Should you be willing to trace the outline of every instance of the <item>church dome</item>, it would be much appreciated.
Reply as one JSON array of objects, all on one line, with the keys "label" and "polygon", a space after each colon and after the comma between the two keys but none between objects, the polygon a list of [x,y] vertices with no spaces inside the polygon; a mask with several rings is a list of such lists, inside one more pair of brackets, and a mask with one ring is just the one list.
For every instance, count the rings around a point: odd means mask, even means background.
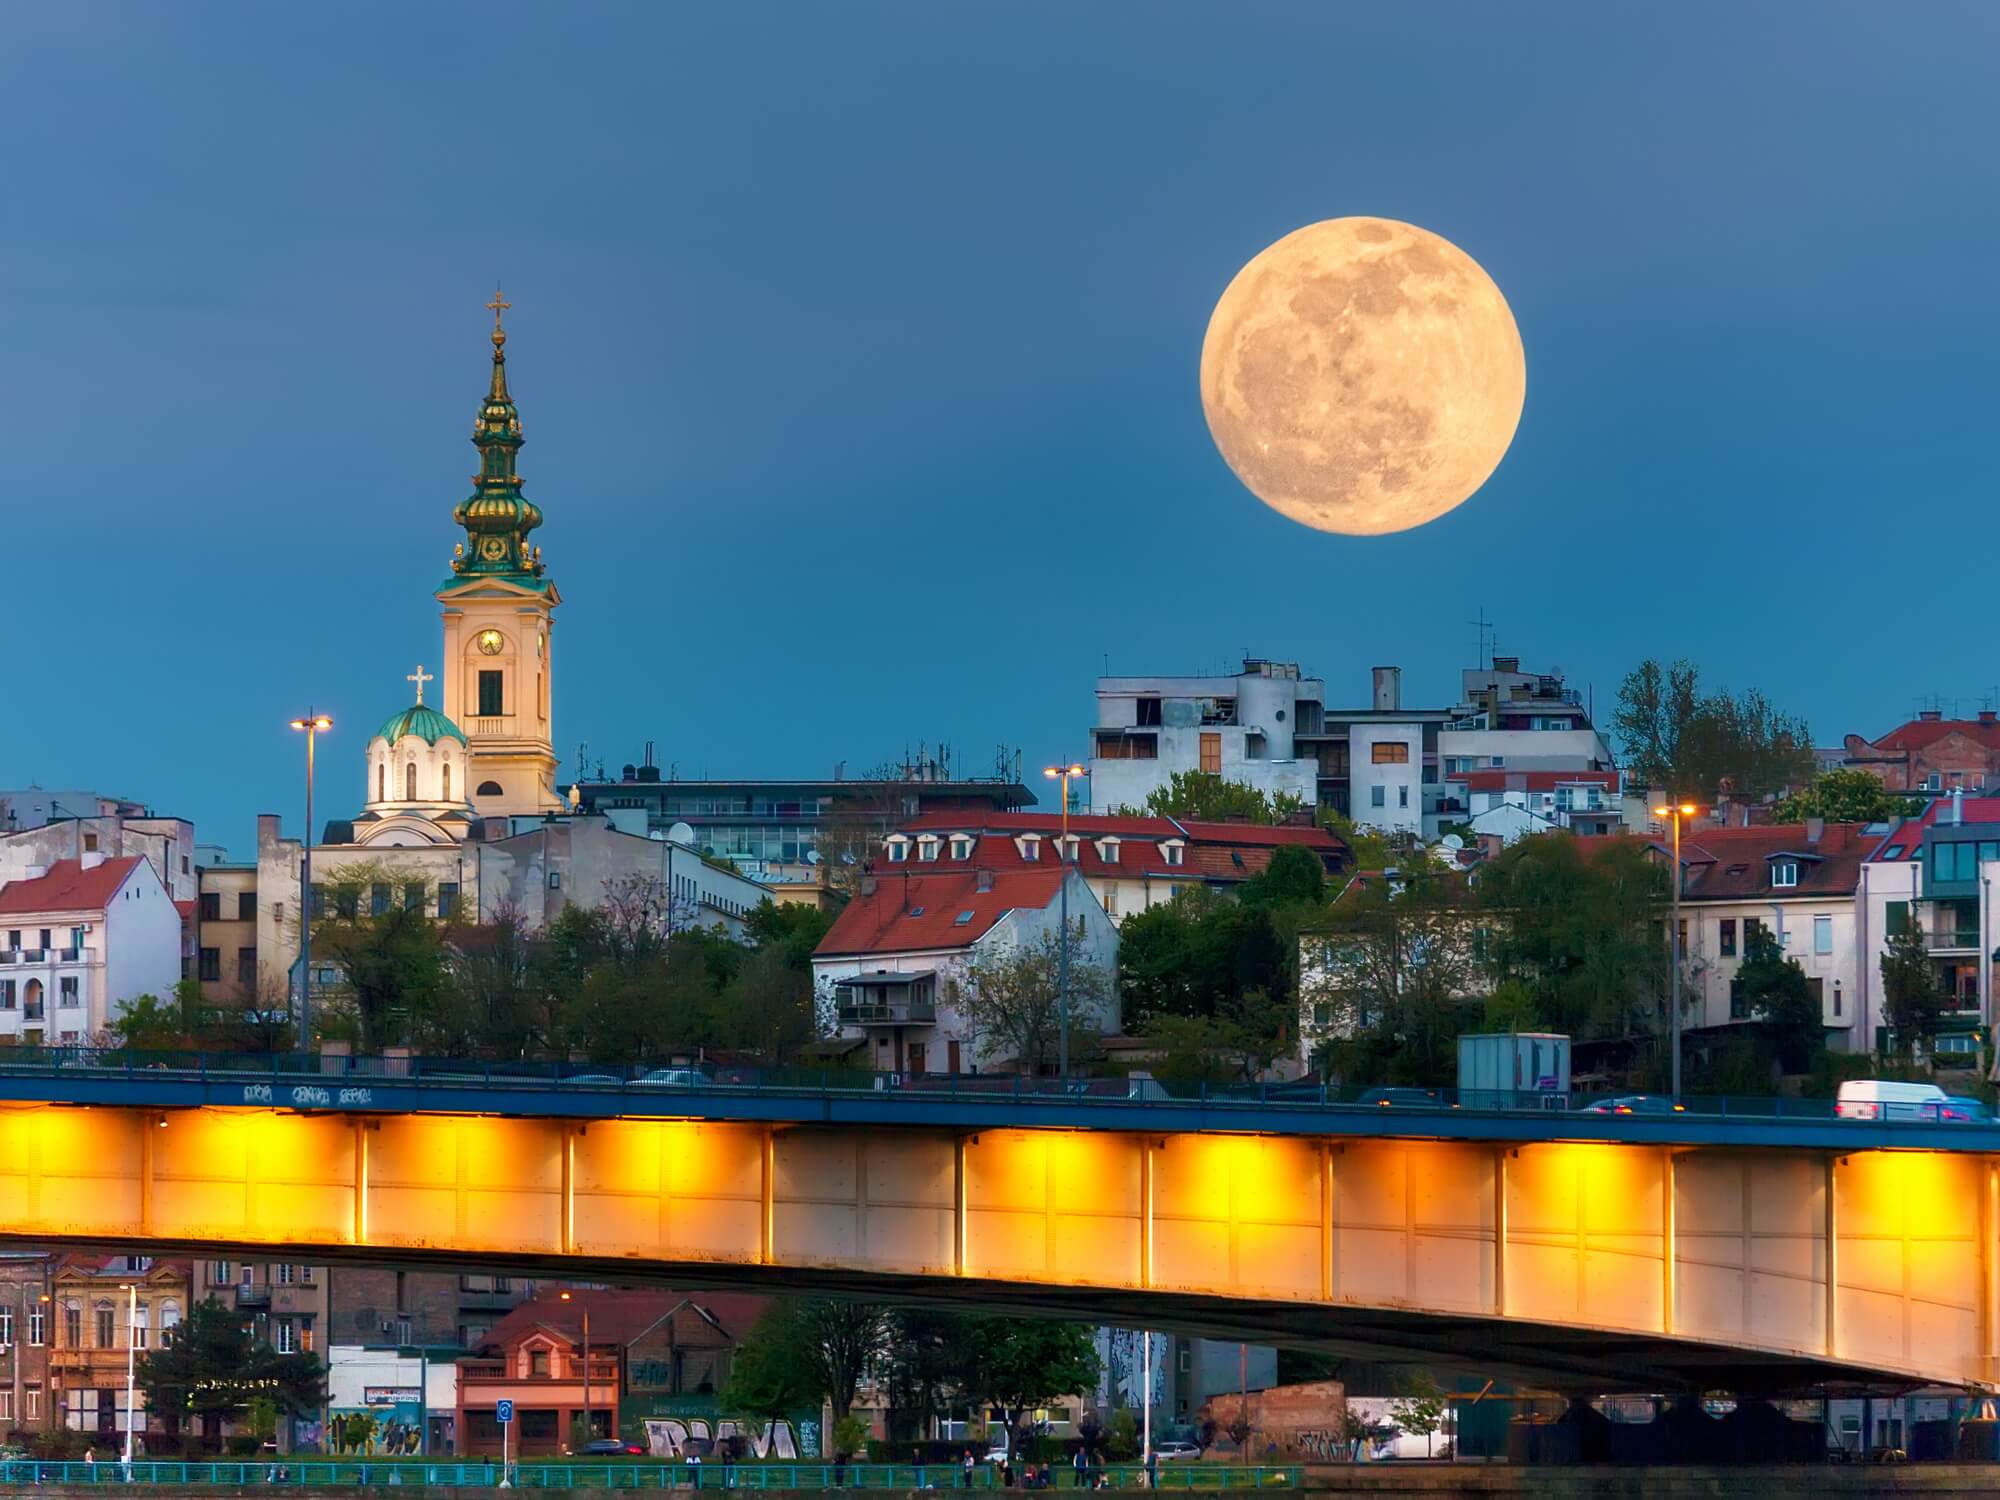
[{"label": "church dome", "polygon": [[384,723],[376,737],[393,745],[410,735],[415,735],[434,746],[447,737],[455,739],[463,746],[468,743],[465,733],[446,716],[429,706],[419,702],[397,713]]}]

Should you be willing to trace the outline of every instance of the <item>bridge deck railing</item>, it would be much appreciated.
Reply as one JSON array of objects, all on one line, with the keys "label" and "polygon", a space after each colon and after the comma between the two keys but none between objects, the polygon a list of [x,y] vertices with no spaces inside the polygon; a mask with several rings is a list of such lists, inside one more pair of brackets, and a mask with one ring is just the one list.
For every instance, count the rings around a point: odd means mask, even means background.
[{"label": "bridge deck railing", "polygon": [[[253,1460],[175,1461],[96,1462],[17,1459],[0,1461],[0,1486],[137,1485],[183,1490],[191,1486],[299,1488],[348,1487],[499,1488],[504,1477],[514,1489],[785,1490],[999,1489],[1001,1479],[994,1465],[982,1464],[966,1475],[957,1464],[707,1463],[624,1461],[603,1463],[476,1460],[464,1462],[380,1459],[265,1459]],[[1304,1474],[1300,1466],[1246,1466],[1174,1461],[1157,1465],[1157,1486],[1163,1490],[1220,1490],[1300,1486]],[[1049,1488],[1146,1488],[1147,1468],[1133,1463],[1079,1470],[1055,1463],[1049,1469]]]},{"label": "bridge deck railing", "polygon": [[[754,1094],[819,1097],[864,1094],[932,1101],[943,1099],[1032,1105],[1039,1101],[1076,1106],[1171,1104],[1259,1107],[1291,1111],[1464,1110],[1482,1113],[1686,1114],[1709,1118],[1819,1120],[1838,1119],[1834,1100],[1768,1096],[1683,1096],[1675,1102],[1656,1095],[1581,1094],[1536,1090],[1379,1088],[1314,1080],[1233,1084],[1170,1081],[1151,1076],[1050,1078],[1013,1074],[911,1074],[842,1067],[758,1067],[704,1062],[625,1065],[568,1061],[319,1054],[186,1052],[86,1047],[0,1048],[0,1076],[56,1077],[336,1088],[406,1084],[446,1099],[452,1091],[559,1090],[623,1105],[691,1094]],[[1990,1115],[1977,1105],[1903,1105],[1889,1118],[1868,1123],[1990,1123]]]}]

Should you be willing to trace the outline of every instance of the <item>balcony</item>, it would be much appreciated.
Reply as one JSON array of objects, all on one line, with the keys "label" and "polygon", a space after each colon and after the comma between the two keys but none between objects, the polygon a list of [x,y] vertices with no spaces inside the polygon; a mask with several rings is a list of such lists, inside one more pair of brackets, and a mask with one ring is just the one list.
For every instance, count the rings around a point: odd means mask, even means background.
[{"label": "balcony", "polygon": [[0,965],[78,964],[94,961],[94,949],[87,946],[68,947],[0,949]]},{"label": "balcony", "polygon": [[839,1007],[839,1019],[843,1024],[864,1025],[930,1024],[936,1021],[936,1009],[934,1001],[928,998],[901,997],[881,1000],[843,1000]]},{"label": "balcony", "polygon": [[45,1009],[43,1004],[30,1004],[23,1007],[22,1014],[23,1025],[43,1025],[45,1018]]},{"label": "balcony", "polygon": [[1980,935],[1977,929],[1956,931],[1948,930],[1927,932],[1925,941],[1927,950],[1934,954],[1957,953],[1977,953],[1980,946]]},{"label": "balcony", "polygon": [[237,1285],[235,1297],[235,1305],[238,1310],[266,1310],[270,1308],[272,1297],[270,1288],[266,1285],[254,1286]]}]

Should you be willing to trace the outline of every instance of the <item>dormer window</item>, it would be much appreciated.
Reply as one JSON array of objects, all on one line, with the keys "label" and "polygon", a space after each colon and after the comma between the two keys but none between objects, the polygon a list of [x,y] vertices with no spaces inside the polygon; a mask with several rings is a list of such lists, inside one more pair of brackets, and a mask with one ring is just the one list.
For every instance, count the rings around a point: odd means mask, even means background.
[{"label": "dormer window", "polygon": [[1040,835],[1029,834],[1019,837],[1016,841],[1018,850],[1024,862],[1039,862]]},{"label": "dormer window", "polygon": [[1784,888],[1795,887],[1798,883],[1798,864],[1795,860],[1781,859],[1772,861],[1771,870],[1771,883],[1774,888]]},{"label": "dormer window", "polygon": [[1107,864],[1115,864],[1119,862],[1120,839],[1114,837],[1107,837],[1098,841],[1096,845],[1100,859]]},{"label": "dormer window", "polygon": [[1077,858],[1079,839],[1077,835],[1068,835],[1058,839],[1063,862],[1074,863]]},{"label": "dormer window", "polygon": [[973,847],[973,839],[968,835],[955,835],[950,837],[950,858],[954,861],[964,861],[971,858]]},{"label": "dormer window", "polygon": [[904,835],[891,835],[885,842],[885,851],[890,862],[905,862],[908,857],[910,842]]},{"label": "dormer window", "polygon": [[1167,840],[1160,845],[1164,863],[1169,866],[1178,867],[1184,865],[1185,843],[1179,840]]},{"label": "dormer window", "polygon": [[936,835],[921,835],[917,841],[917,853],[920,861],[931,862],[936,861],[941,841]]}]

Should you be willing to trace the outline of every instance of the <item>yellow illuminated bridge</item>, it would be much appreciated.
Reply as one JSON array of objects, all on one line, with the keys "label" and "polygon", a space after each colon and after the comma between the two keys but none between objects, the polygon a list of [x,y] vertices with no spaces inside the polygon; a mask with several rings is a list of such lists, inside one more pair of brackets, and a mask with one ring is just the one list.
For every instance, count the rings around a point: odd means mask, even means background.
[{"label": "yellow illuminated bridge", "polygon": [[358,1078],[217,1069],[0,1068],[0,1238],[313,1259],[503,1264],[546,1274],[959,1301],[1463,1366],[1571,1388],[1787,1390],[1824,1384],[1933,1382],[1992,1389],[2000,1379],[2000,1131],[1990,1127],[1687,1115],[1618,1117],[1485,1110],[1369,1111],[1234,1100],[1135,1101],[951,1091],[694,1086],[677,1089],[467,1078]]}]

